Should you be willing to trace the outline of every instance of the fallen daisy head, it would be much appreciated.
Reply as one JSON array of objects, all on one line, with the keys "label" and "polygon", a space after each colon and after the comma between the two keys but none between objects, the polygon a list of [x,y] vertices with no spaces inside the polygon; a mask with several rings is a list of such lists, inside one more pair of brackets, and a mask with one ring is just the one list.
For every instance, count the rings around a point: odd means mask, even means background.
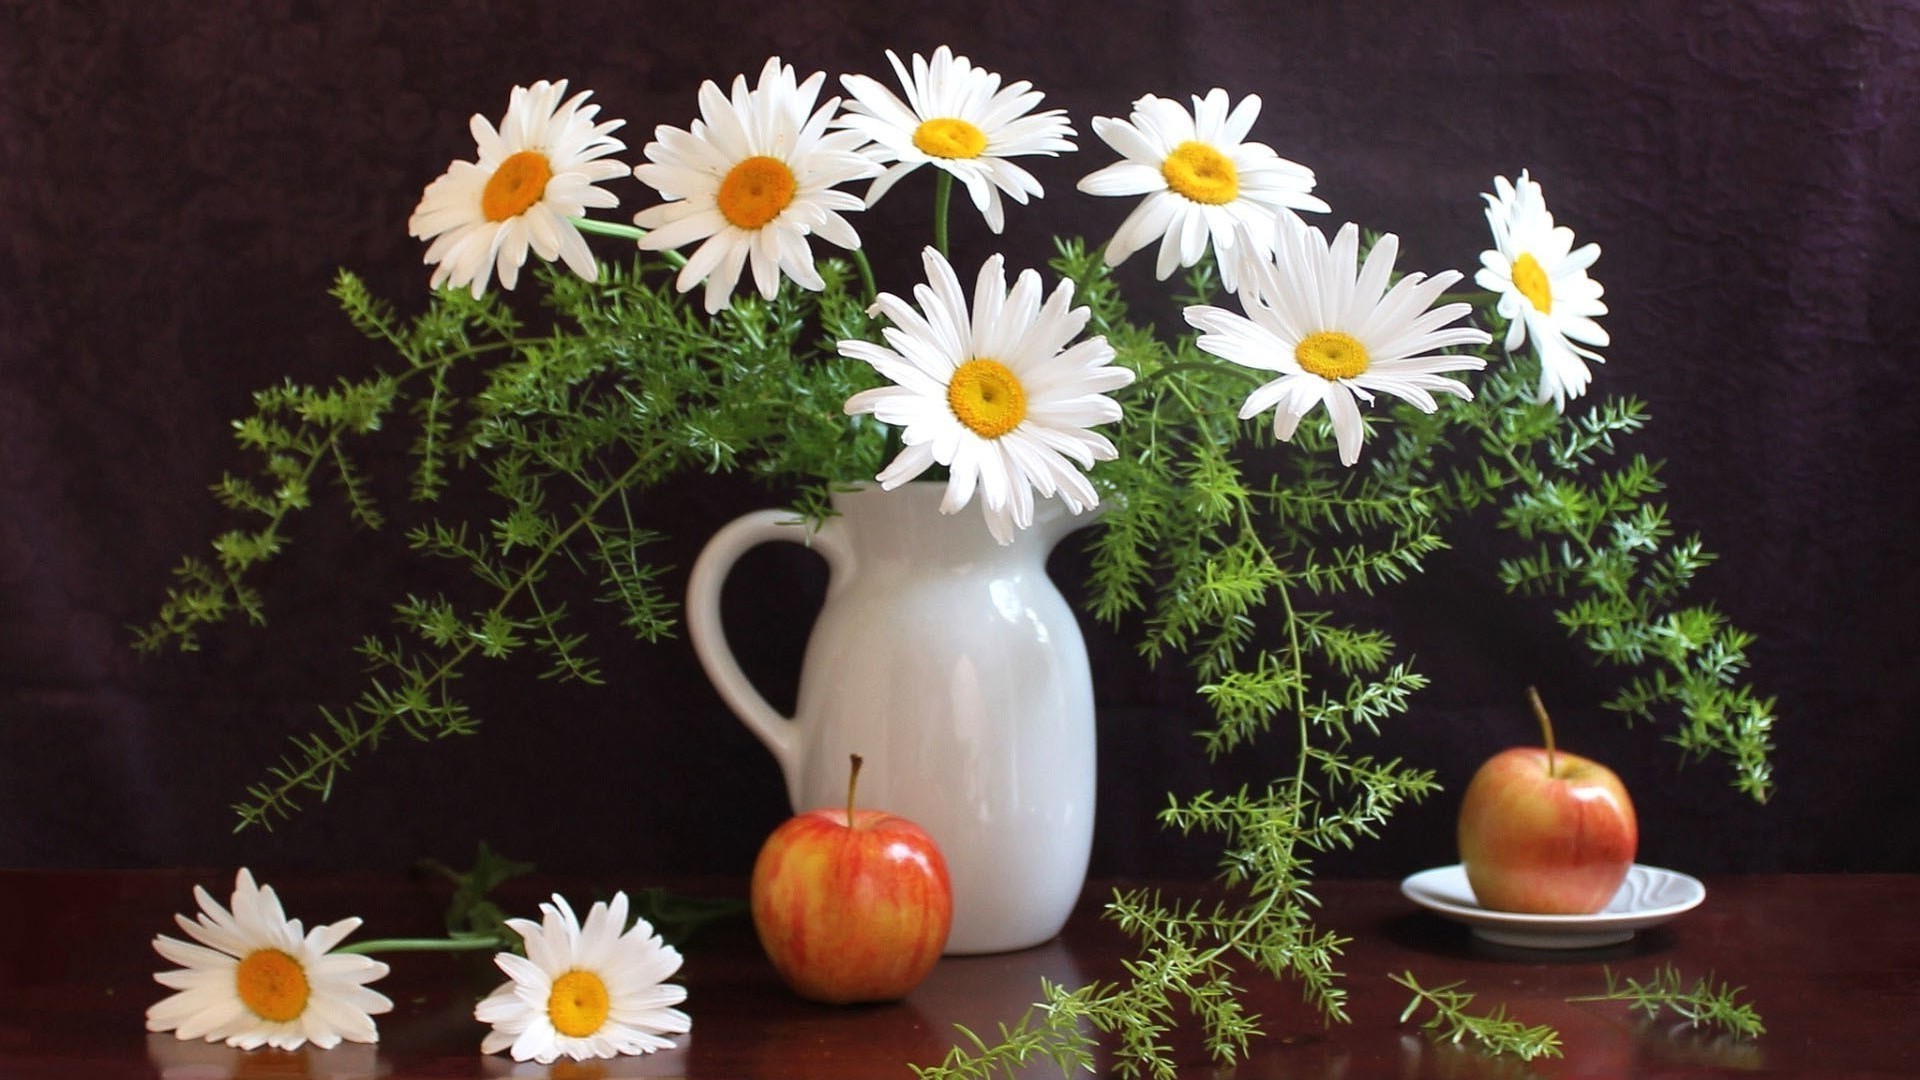
[{"label": "fallen daisy head", "polygon": [[176,914],[176,920],[193,942],[158,934],[152,943],[158,954],[181,967],[156,973],[155,981],[176,991],[147,1009],[147,1029],[157,1033],[171,1032],[180,1039],[204,1039],[248,1050],[264,1046],[293,1051],[308,1043],[325,1050],[345,1041],[371,1043],[379,1038],[372,1016],[392,1009],[391,1000],[366,985],[388,974],[388,965],[364,956],[336,954],[331,951],[362,923],[357,916],[303,932],[300,920],[288,920],[272,887],[258,886],[248,870],[241,868],[228,906],[223,906],[202,887],[194,888],[201,912],[192,918]]},{"label": "fallen daisy head", "polygon": [[541,906],[543,920],[509,919],[506,924],[523,937],[526,954],[496,953],[495,962],[509,978],[475,1007],[475,1018],[493,1027],[481,1044],[482,1053],[508,1052],[516,1060],[548,1064],[562,1057],[578,1060],[648,1053],[677,1045],[665,1036],[689,1032],[691,1018],[676,1006],[687,998],[685,987],[664,982],[682,965],[681,953],[665,943],[643,917],[628,928],[629,900],[623,891],[608,902],[594,903],[583,924],[560,894]]}]

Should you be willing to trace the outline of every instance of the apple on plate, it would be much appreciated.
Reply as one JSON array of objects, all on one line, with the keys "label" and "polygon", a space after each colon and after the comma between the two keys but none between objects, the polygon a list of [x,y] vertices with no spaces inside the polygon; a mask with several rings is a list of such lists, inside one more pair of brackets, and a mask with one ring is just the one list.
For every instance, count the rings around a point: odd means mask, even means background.
[{"label": "apple on plate", "polygon": [[1555,749],[1551,721],[1535,689],[1526,691],[1542,730],[1544,747],[1511,747],[1491,757],[1476,771],[1463,796],[1457,827],[1458,853],[1478,905],[1491,910],[1540,914],[1591,914],[1602,910],[1616,894],[1635,858],[1638,835],[1636,816],[1625,786],[1610,769],[1590,759]]},{"label": "apple on plate", "polygon": [[906,995],[928,974],[943,952],[952,922],[952,894],[947,865],[931,835],[912,821],[877,809],[854,809],[854,795],[862,760],[856,753],[851,760],[847,807],[810,809],[783,822],[765,841],[753,867],[750,886],[750,909],[762,947],[784,981],[802,998],[834,1004],[896,1000]]}]

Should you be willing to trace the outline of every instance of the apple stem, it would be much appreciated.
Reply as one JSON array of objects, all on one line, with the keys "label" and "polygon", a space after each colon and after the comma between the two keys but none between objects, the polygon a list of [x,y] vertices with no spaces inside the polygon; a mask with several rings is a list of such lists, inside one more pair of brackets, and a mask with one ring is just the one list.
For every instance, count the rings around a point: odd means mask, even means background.
[{"label": "apple stem", "polygon": [[864,760],[860,754],[850,754],[850,770],[847,801],[847,823],[849,828],[854,827],[855,794],[858,777]]},{"label": "apple stem", "polygon": [[1551,720],[1536,688],[1529,686],[1526,691],[1529,702],[1541,728],[1547,757],[1548,776],[1556,775],[1555,746]]}]

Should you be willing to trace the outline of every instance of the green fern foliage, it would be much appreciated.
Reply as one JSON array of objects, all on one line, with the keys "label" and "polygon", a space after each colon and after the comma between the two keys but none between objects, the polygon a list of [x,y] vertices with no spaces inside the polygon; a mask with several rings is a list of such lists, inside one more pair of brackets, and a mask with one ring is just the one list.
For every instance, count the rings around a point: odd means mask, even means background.
[{"label": "green fern foliage", "polygon": [[1469,1045],[1492,1054],[1509,1055],[1524,1060],[1562,1055],[1558,1034],[1547,1026],[1526,1024],[1508,1013],[1503,1005],[1484,1011],[1474,1011],[1475,994],[1460,989],[1458,982],[1431,988],[1423,987],[1410,971],[1389,977],[1412,992],[1413,996],[1400,1016],[1403,1023],[1424,1010],[1429,1013],[1421,1025],[1435,1040],[1457,1045]]},{"label": "green fern foliage", "polygon": [[[1230,1066],[1271,1023],[1243,1005],[1247,979],[1279,979],[1325,1024],[1347,1019],[1340,936],[1320,927],[1312,888],[1319,859],[1382,835],[1397,813],[1437,792],[1434,774],[1378,749],[1429,682],[1365,603],[1420,573],[1458,530],[1487,521],[1514,545],[1498,566],[1504,588],[1551,603],[1559,626],[1623,679],[1612,709],[1665,727],[1687,756],[1730,758],[1738,787],[1763,800],[1770,790],[1772,703],[1744,684],[1751,638],[1688,591],[1713,556],[1668,519],[1655,463],[1620,449],[1648,420],[1638,401],[1603,401],[1569,417],[1532,401],[1526,361],[1494,356],[1471,401],[1375,413],[1366,467],[1340,468],[1327,422],[1310,418],[1282,445],[1263,421],[1237,418],[1255,376],[1134,319],[1097,252],[1063,241],[1053,264],[1137,381],[1116,395],[1124,415],[1110,430],[1119,455],[1091,472],[1106,510],[1087,550],[1086,609],[1195,691],[1192,735],[1211,760],[1276,746],[1289,766],[1262,783],[1229,791],[1169,792],[1162,825],[1218,847],[1217,888],[1205,902],[1138,890],[1114,894],[1105,913],[1137,945],[1124,979],[1078,987],[1045,985],[1033,1010],[988,1036],[965,1030],[945,1061],[916,1069],[927,1080],[1010,1075],[1035,1061],[1081,1072],[1105,1049],[1120,1076],[1173,1076],[1173,1031],[1190,1023],[1214,1061]],[[235,806],[240,826],[269,826],[329,793],[357,758],[397,735],[426,741],[473,733],[484,721],[459,692],[476,663],[528,663],[541,679],[594,685],[605,675],[577,604],[583,590],[638,642],[676,634],[678,601],[665,590],[664,525],[642,512],[648,493],[680,477],[727,473],[793,491],[798,513],[821,516],[833,485],[873,477],[887,452],[882,427],[844,414],[843,402],[875,380],[869,366],[839,356],[836,341],[875,338],[866,268],[823,263],[824,290],[741,296],[712,318],[696,312],[644,256],[591,282],[538,268],[538,312],[514,311],[500,296],[441,290],[419,314],[404,317],[345,272],[332,290],[350,322],[392,358],[383,371],[325,388],[283,385],[260,392],[233,434],[251,468],[214,486],[236,523],[212,541],[212,555],[184,558],[154,619],[135,633],[141,650],[194,649],[214,626],[267,621],[259,572],[286,551],[299,516],[330,488],[361,527],[388,531],[440,583],[392,600],[388,625],[356,646],[364,677],[357,697],[326,709]],[[1443,1033],[1528,1056],[1554,1052],[1551,1033],[1472,1013],[1455,988],[1425,989],[1404,977]],[[405,497],[378,498],[381,436],[405,440]],[[1204,263],[1185,280],[1186,301],[1205,302],[1215,287]]]},{"label": "green fern foliage", "polygon": [[[1516,543],[1499,561],[1499,580],[1512,594],[1549,599],[1559,625],[1599,663],[1623,673],[1623,685],[1605,706],[1627,718],[1659,724],[1690,759],[1723,758],[1732,766],[1735,787],[1762,803],[1774,788],[1770,761],[1775,702],[1745,682],[1753,638],[1708,603],[1690,599],[1690,587],[1715,558],[1698,535],[1678,533],[1660,496],[1659,464],[1641,455],[1621,455],[1620,444],[1649,421],[1643,402],[1604,398],[1566,418],[1531,397],[1534,362],[1528,357],[1495,357],[1471,401],[1454,407],[1445,422],[1407,409],[1395,410],[1395,444],[1382,467],[1404,464],[1433,486],[1441,512],[1453,518],[1489,512]],[[1472,437],[1466,453],[1448,453],[1454,435]]]},{"label": "green fern foliage", "polygon": [[[267,606],[253,580],[262,565],[282,552],[297,514],[312,507],[316,486],[337,487],[354,522],[374,530],[402,517],[407,550],[422,561],[452,564],[474,583],[480,602],[447,595],[408,595],[392,604],[392,631],[364,638],[358,648],[367,676],[357,699],[327,710],[235,808],[241,825],[270,825],[295,811],[306,796],[326,797],[354,759],[394,733],[425,740],[472,733],[482,721],[457,694],[459,676],[472,662],[528,658],[543,678],[594,684],[601,668],[559,581],[583,576],[636,639],[655,642],[676,632],[678,602],[661,587],[669,567],[655,556],[664,534],[636,511],[646,491],[687,473],[734,472],[817,487],[878,470],[879,432],[843,417],[840,403],[872,379],[867,369],[837,356],[835,341],[869,333],[862,303],[847,295],[848,267],[829,263],[823,295],[788,290],[771,302],[749,297],[711,321],[690,310],[667,284],[639,264],[605,268],[598,283],[538,270],[549,310],[543,326],[528,326],[496,297],[442,289],[423,313],[404,320],[352,275],[342,272],[332,292],[355,327],[393,350],[391,369],[328,389],[284,385],[256,394],[254,412],[234,425],[239,449],[256,463],[252,475],[223,477],[215,493],[244,523],[214,540],[214,559],[185,558],[155,619],[135,633],[140,650],[195,649],[204,630],[234,618],[264,624]],[[370,436],[401,422],[411,429],[409,498],[398,508],[377,505],[365,480]],[[478,481],[486,511],[477,517],[442,516],[434,511],[462,477]]]}]

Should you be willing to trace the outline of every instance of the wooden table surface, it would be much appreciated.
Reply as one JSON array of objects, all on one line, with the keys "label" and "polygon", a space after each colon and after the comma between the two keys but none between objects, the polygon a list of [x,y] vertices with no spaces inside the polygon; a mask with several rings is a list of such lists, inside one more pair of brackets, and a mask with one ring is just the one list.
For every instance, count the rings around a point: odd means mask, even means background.
[{"label": "wooden table surface", "polygon": [[[1709,877],[1703,905],[1621,946],[1581,953],[1526,952],[1492,946],[1402,898],[1394,881],[1327,881],[1318,885],[1326,927],[1353,937],[1343,956],[1352,1022],[1325,1030],[1287,984],[1251,977],[1244,982],[1266,1033],[1235,1066],[1216,1066],[1191,1039],[1179,1038],[1181,1074],[1213,1078],[1625,1076],[1920,1076],[1920,875]],[[0,1077],[203,1080],[225,1077],[640,1077],[910,1077],[908,1063],[936,1063],[953,1041],[953,1023],[989,1032],[1036,1000],[1042,977],[1070,984],[1117,977],[1128,943],[1098,915],[1114,883],[1091,883],[1069,928],[1049,945],[1002,956],[945,959],[906,1001],[882,1006],[826,1007],[797,1000],[776,980],[743,917],[715,924],[688,943],[682,976],[694,1029],[677,1050],[645,1057],[541,1067],[477,1053],[483,1030],[470,1016],[474,1002],[500,980],[486,954],[388,954],[394,971],[376,986],[396,1001],[377,1046],[246,1052],[144,1032],[143,1010],[166,992],[151,979],[165,965],[148,944],[157,932],[173,933],[172,914],[194,910],[192,885],[203,884],[225,902],[231,871],[0,871]],[[448,894],[444,884],[397,875],[261,876],[308,925],[359,913],[367,922],[356,937],[434,934]],[[1398,1018],[1410,995],[1387,976],[1404,970],[1429,987],[1461,979],[1483,1006],[1505,1005],[1517,1018],[1558,1028],[1566,1056],[1526,1064],[1434,1042]],[[1565,1001],[1603,988],[1603,969],[1642,979],[1670,962],[1690,980],[1710,974],[1742,987],[1769,1030],[1758,1040],[1736,1040],[1665,1018],[1648,1022],[1621,1004]],[[534,915],[537,901],[558,888],[582,911],[597,894],[664,884],[693,895],[740,895],[736,883],[534,879],[511,882],[499,895],[514,913]]]}]

